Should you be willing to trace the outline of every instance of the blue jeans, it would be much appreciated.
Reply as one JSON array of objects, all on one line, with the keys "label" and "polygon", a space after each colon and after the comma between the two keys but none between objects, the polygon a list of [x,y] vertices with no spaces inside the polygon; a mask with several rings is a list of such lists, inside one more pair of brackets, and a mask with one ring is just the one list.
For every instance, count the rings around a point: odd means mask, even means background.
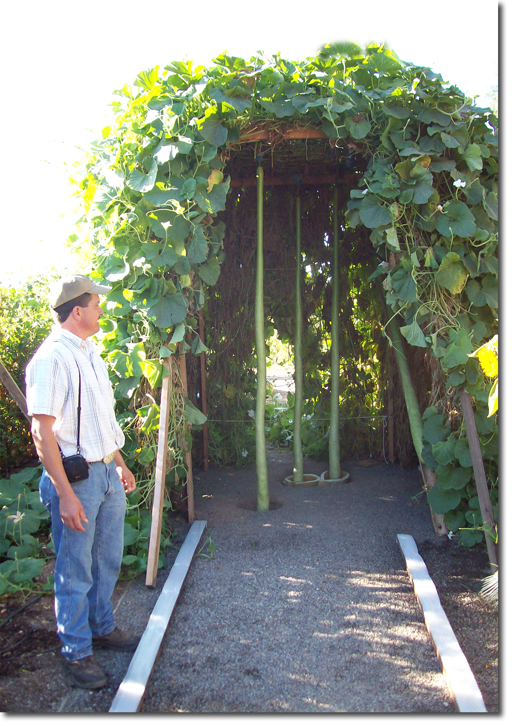
[{"label": "blue jeans", "polygon": [[59,637],[63,643],[62,654],[67,660],[77,660],[92,654],[92,636],[102,636],[110,633],[114,628],[114,617],[111,599],[119,574],[123,552],[123,538],[126,496],[114,462],[106,465],[101,462],[90,465],[88,478],[72,485],[83,506],[88,523],[82,522],[86,532],[74,531],[62,523],[59,512],[59,497],[48,475],[43,471],[39,486],[41,500],[51,514],[52,532],[56,555],[54,575],[55,609]]}]

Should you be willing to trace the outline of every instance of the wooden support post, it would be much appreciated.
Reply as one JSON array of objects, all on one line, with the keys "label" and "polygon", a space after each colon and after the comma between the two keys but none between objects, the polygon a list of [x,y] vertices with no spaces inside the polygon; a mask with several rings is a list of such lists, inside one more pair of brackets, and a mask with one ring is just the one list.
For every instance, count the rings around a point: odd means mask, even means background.
[{"label": "wooden support post", "polygon": [[[460,396],[465,424],[478,496],[481,513],[484,527],[489,527],[492,532],[495,532],[495,523],[481,450],[477,430],[474,413],[470,396],[467,391],[461,389]],[[492,572],[496,570],[498,566],[498,560],[497,545],[488,532],[485,532],[486,545]]]},{"label": "wooden support post", "polygon": [[[200,357],[200,391],[202,411],[205,416],[207,416],[207,403],[206,380],[206,354],[203,350]],[[209,467],[208,454],[208,432],[207,421],[204,422],[202,431],[203,441],[203,470],[207,471]],[[200,310],[199,317],[199,333],[200,339],[203,344],[205,340],[203,312]]]},{"label": "wooden support post", "polygon": [[395,462],[395,451],[394,428],[394,386],[393,363],[393,357],[391,349],[388,347],[387,354],[388,369],[387,408],[387,420],[388,442],[388,453],[389,463],[392,464]]},{"label": "wooden support post", "polygon": [[148,561],[146,575],[146,586],[155,588],[157,574],[162,522],[162,516],[168,449],[168,431],[172,380],[171,369],[167,358],[163,364],[168,373],[163,379],[161,393],[159,425],[158,442],[155,476],[155,481],[152,514],[152,518],[148,554]]},{"label": "wooden support post", "polygon": [[27,403],[24,395],[8,371],[0,359],[0,380],[4,385],[15,402],[29,422],[31,419],[27,411]]},{"label": "wooden support post", "polygon": [[[194,502],[194,489],[192,469],[192,454],[189,450],[185,455],[187,470],[186,488],[187,500],[188,522],[192,523],[195,517]],[[179,363],[182,382],[182,387],[184,395],[187,397],[187,379],[185,354],[179,355]]]}]

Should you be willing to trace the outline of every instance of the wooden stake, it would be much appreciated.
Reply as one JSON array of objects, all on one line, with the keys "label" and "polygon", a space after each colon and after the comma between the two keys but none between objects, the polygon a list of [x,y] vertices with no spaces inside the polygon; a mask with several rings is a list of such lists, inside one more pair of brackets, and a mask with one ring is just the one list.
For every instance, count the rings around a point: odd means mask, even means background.
[{"label": "wooden stake", "polygon": [[[206,373],[206,355],[203,350],[200,357],[200,388],[202,412],[206,417],[207,413]],[[203,470],[206,471],[209,469],[208,453],[208,431],[207,422],[205,421],[202,432],[203,438]],[[199,316],[199,334],[201,342],[204,343],[205,338],[204,331],[204,326],[203,311],[200,311]]]},{"label": "wooden stake", "polygon": [[387,397],[388,407],[387,411],[388,447],[388,453],[389,463],[392,464],[395,462],[395,452],[394,429],[394,378],[392,364],[392,352],[389,347],[387,351],[388,373],[388,380]]},{"label": "wooden stake", "polygon": [[0,359],[0,380],[5,386],[11,396],[29,422],[31,419],[27,411],[27,403],[25,397],[8,371]]},{"label": "wooden stake", "polygon": [[[194,502],[194,489],[192,469],[192,455],[191,451],[186,452],[185,457],[187,468],[186,490],[187,498],[188,522],[192,523],[195,517]],[[182,382],[182,387],[184,395],[187,397],[187,379],[185,354],[179,355],[179,363]]]},{"label": "wooden stake", "polygon": [[[470,396],[467,391],[461,389],[460,396],[471,457],[481,513],[484,527],[489,527],[491,531],[495,531],[495,525],[494,518],[482,455],[477,430],[474,413]],[[492,571],[495,571],[498,566],[498,562],[497,545],[486,530],[485,535],[487,550]]]},{"label": "wooden stake", "polygon": [[146,586],[155,587],[157,575],[162,523],[162,516],[168,449],[168,434],[171,388],[172,382],[171,370],[167,358],[163,364],[168,373],[163,379],[161,393],[159,426],[157,454],[151,528],[148,553],[148,561],[146,575]]}]

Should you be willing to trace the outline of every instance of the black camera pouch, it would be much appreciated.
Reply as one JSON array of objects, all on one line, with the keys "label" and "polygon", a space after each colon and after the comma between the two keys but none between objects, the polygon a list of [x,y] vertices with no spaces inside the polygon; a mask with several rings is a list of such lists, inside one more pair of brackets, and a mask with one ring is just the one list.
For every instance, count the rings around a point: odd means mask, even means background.
[{"label": "black camera pouch", "polygon": [[89,465],[83,456],[79,454],[73,454],[75,455],[67,456],[62,458],[63,467],[69,482],[72,484],[86,479],[89,475],[88,471]]}]

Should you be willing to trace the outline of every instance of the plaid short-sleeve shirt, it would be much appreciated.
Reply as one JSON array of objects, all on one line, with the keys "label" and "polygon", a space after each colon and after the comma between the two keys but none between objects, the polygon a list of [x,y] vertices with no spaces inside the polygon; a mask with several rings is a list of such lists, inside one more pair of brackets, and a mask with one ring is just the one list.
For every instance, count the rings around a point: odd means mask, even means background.
[{"label": "plaid short-sleeve shirt", "polygon": [[29,363],[26,370],[26,395],[29,415],[42,414],[55,417],[53,432],[64,455],[76,454],[77,442],[77,411],[80,368],[81,390],[80,446],[82,455],[90,462],[102,460],[107,455],[122,447],[125,439],[114,413],[114,397],[106,366],[96,351],[92,342],[83,340],[74,334],[55,326]]}]

